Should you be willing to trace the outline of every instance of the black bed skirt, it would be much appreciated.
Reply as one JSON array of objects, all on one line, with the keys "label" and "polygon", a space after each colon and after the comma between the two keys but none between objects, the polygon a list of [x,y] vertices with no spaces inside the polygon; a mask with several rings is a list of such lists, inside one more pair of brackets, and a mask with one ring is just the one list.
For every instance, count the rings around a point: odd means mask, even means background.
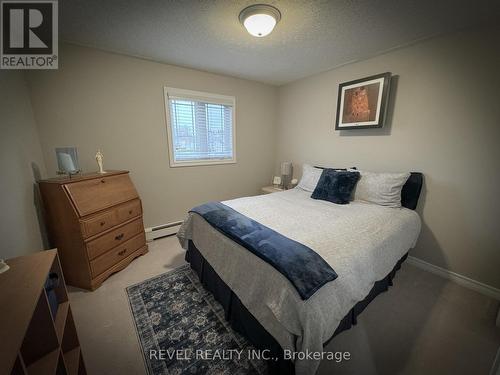
[{"label": "black bed skirt", "polygon": [[[270,374],[294,374],[294,367],[292,361],[283,359],[283,351],[279,343],[275,340],[246,308],[239,299],[213,269],[196,247],[192,241],[189,242],[188,250],[185,257],[186,261],[190,263],[191,267],[198,275],[201,282],[205,288],[213,294],[215,298],[224,308],[226,320],[230,323],[232,328],[243,335],[258,349],[262,350],[267,349],[271,357],[280,359],[277,361],[268,361]],[[357,317],[378,294],[388,290],[389,286],[392,286],[392,280],[409,254],[405,254],[397,263],[391,272],[384,278],[376,282],[367,297],[356,304],[342,320],[331,338],[324,343],[325,345],[338,334],[350,328],[357,323]]]}]

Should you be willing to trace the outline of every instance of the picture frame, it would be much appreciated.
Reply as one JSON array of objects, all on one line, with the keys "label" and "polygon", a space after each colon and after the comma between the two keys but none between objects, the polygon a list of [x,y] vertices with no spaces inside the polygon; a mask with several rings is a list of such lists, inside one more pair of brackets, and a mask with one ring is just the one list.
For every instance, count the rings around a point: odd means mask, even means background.
[{"label": "picture frame", "polygon": [[55,149],[58,168],[57,174],[62,175],[66,174],[70,176],[76,174],[80,173],[80,167],[79,165],[77,147],[59,147]]},{"label": "picture frame", "polygon": [[379,128],[383,127],[387,111],[390,87],[391,72],[383,73],[347,82],[341,83],[338,89],[337,108],[335,130],[365,129],[370,128]]}]

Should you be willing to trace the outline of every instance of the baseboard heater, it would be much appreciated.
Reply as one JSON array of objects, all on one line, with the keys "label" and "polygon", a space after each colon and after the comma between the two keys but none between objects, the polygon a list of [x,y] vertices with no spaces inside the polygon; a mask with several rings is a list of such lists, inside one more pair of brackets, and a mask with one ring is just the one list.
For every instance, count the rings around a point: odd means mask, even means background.
[{"label": "baseboard heater", "polygon": [[147,228],[145,228],[146,236],[146,241],[151,241],[155,239],[171,235],[176,234],[180,227],[183,221],[178,221],[174,222]]}]

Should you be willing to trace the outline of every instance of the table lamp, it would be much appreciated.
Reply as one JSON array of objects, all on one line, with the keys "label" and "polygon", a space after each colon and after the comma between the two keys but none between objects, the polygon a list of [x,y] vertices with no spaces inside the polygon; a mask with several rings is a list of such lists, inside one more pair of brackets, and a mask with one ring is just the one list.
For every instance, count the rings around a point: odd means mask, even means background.
[{"label": "table lamp", "polygon": [[292,163],[287,161],[281,163],[282,186],[285,191],[288,187],[290,179],[292,175]]}]

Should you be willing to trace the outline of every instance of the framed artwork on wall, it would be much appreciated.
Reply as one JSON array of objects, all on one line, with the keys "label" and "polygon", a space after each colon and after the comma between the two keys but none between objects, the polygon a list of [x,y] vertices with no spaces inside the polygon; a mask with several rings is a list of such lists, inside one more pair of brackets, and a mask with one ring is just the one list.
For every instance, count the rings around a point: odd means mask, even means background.
[{"label": "framed artwork on wall", "polygon": [[340,84],[338,91],[337,109],[335,130],[378,128],[383,127],[388,103],[391,73],[384,73]]}]

